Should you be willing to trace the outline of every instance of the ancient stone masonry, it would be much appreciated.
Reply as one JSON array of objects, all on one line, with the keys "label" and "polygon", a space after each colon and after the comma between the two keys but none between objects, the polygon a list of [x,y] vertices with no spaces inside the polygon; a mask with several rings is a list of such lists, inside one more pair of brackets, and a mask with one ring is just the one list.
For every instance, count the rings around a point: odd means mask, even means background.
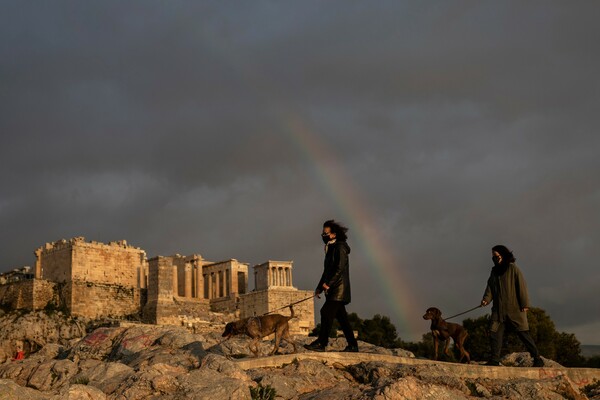
[{"label": "ancient stone masonry", "polygon": [[[145,251],[129,245],[124,240],[111,243],[87,242],[81,237],[46,244],[35,251],[36,261],[33,275],[29,269],[0,275],[0,304],[13,309],[40,309],[50,305],[65,309],[72,315],[92,318],[107,317],[121,317],[134,314],[141,314],[142,320],[147,323],[180,325],[209,320],[209,312],[232,314],[231,318],[246,317],[263,314],[310,296],[312,292],[299,290],[292,285],[292,261],[269,261],[254,267],[254,290],[248,294],[248,264],[232,259],[219,262],[206,261],[200,254],[163,256],[147,259]],[[297,318],[289,322],[294,333],[308,333],[314,326],[314,305],[312,299],[294,307]],[[288,309],[278,312],[289,315]]]},{"label": "ancient stone masonry", "polygon": [[294,311],[297,318],[290,320],[290,331],[295,334],[308,334],[314,327],[314,301],[312,297],[313,291],[299,290],[292,286],[292,275],[293,261],[269,261],[254,267],[255,290],[247,294],[240,296],[239,304],[240,314],[242,318],[266,313],[274,310],[283,315],[290,315],[290,309],[277,310],[282,307],[309,298],[311,299],[294,305]]},{"label": "ancient stone masonry", "polygon": [[91,317],[122,316],[137,313],[140,307],[140,290],[143,286],[147,269],[145,252],[139,248],[128,245],[126,241],[111,242],[107,244],[96,242],[86,242],[83,237],[77,237],[70,240],[63,240],[45,245],[35,251],[36,258],[35,279],[53,282],[60,284],[62,305],[73,315]]}]

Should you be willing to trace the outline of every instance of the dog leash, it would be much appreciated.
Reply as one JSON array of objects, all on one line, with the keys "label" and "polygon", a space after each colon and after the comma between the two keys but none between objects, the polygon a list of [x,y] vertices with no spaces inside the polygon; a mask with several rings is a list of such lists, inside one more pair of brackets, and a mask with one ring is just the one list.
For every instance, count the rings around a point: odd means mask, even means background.
[{"label": "dog leash", "polygon": [[483,306],[481,305],[479,305],[475,307],[461,313],[445,318],[443,319],[446,320],[451,319],[458,316],[465,314]]},{"label": "dog leash", "polygon": [[284,309],[292,306],[309,300],[315,297],[317,295],[315,294],[314,294],[311,296],[295,302],[279,308],[268,312],[261,315],[262,316],[264,316]]}]

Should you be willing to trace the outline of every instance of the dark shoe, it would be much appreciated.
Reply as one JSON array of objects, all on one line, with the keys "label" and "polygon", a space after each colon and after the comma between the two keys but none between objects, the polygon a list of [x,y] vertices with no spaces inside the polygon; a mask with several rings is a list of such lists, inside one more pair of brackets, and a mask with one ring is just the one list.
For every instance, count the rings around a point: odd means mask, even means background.
[{"label": "dark shoe", "polygon": [[345,347],[346,348],[341,351],[343,352],[359,352],[358,345],[349,345]]},{"label": "dark shoe", "polygon": [[498,361],[490,360],[488,361],[483,365],[488,366],[499,366],[501,365]]},{"label": "dark shoe", "polygon": [[533,367],[544,367],[544,362],[541,357],[535,357],[533,363]]},{"label": "dark shoe", "polygon": [[303,347],[307,349],[308,350],[321,352],[325,351],[326,347],[317,340],[315,340],[315,341],[307,345],[306,343]]}]

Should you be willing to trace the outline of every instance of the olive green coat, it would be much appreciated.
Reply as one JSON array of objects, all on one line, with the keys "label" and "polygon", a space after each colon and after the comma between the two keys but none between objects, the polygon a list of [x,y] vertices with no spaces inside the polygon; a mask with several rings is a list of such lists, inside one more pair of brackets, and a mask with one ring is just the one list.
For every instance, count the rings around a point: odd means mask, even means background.
[{"label": "olive green coat", "polygon": [[529,299],[527,287],[525,280],[521,272],[515,263],[510,263],[505,272],[499,275],[493,269],[487,283],[483,298],[488,304],[493,301],[492,312],[492,331],[496,331],[498,323],[510,321],[518,331],[525,331],[529,330],[526,312],[520,311],[524,308],[529,308]]}]

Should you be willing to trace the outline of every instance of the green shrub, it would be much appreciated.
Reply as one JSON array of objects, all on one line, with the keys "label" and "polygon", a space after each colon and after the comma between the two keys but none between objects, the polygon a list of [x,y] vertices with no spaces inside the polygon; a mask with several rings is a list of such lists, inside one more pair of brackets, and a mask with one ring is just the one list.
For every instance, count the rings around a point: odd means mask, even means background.
[{"label": "green shrub", "polygon": [[276,396],[276,390],[269,385],[263,386],[259,383],[257,387],[250,387],[251,397],[254,400],[274,400]]}]

